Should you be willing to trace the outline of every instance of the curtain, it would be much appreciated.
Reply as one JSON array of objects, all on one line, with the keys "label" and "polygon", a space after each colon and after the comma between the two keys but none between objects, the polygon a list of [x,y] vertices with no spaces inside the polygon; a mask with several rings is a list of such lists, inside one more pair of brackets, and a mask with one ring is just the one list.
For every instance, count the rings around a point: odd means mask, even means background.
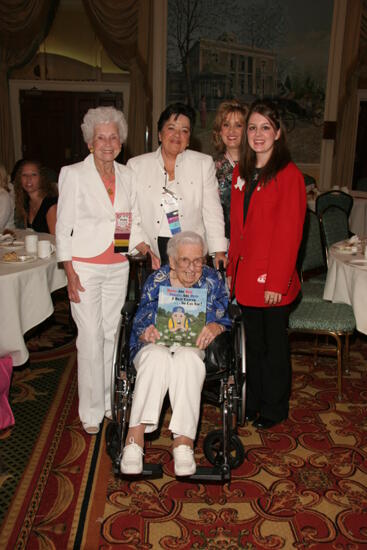
[{"label": "curtain", "polygon": [[360,50],[361,24],[363,7],[366,8],[367,3],[357,2],[348,2],[347,7],[346,22],[343,46],[343,56],[341,70],[341,77],[340,81],[336,139],[334,153],[334,166],[332,178],[332,185],[352,187],[355,152],[355,142],[351,137],[358,121],[358,104],[357,100],[358,88],[358,83],[363,61]]},{"label": "curtain", "polygon": [[127,157],[134,156],[145,152],[147,148],[146,137],[146,129],[148,128],[151,137],[151,118],[152,90],[151,86],[152,46],[153,0],[83,0],[84,8],[99,39],[113,62],[119,67],[130,71],[130,81],[129,128],[127,144]]},{"label": "curtain", "polygon": [[10,173],[13,168],[14,160],[13,138],[10,111],[8,77],[12,68],[24,65],[34,56],[40,44],[47,34],[58,4],[58,0],[4,0],[0,0],[0,7],[0,160]]}]

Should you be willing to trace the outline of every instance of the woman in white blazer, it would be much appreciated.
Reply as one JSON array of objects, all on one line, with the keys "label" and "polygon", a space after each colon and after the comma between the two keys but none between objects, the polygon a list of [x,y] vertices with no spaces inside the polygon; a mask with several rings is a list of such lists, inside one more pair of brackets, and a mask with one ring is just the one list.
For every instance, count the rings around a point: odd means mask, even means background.
[{"label": "woman in white blazer", "polygon": [[136,177],[138,202],[142,220],[142,226],[148,238],[147,244],[155,255],[160,255],[162,263],[167,263],[166,246],[169,238],[177,232],[187,230],[194,231],[204,238],[208,246],[209,253],[215,256],[216,266],[221,259],[226,264],[227,241],[225,237],[223,211],[220,201],[214,163],[210,156],[187,149],[195,120],[195,111],[187,105],[176,103],[167,107],[160,116],[158,123],[159,140],[161,144],[157,151],[130,159],[127,165],[134,173]]},{"label": "woman in white blazer", "polygon": [[[134,174],[127,168],[114,161],[127,135],[127,125],[122,113],[111,107],[100,107],[88,111],[84,118],[82,126],[83,136],[91,153],[83,162],[61,168],[59,182],[59,198],[57,211],[56,238],[58,261],[63,262],[68,282],[68,293],[71,304],[72,315],[77,327],[79,414],[84,430],[90,434],[97,434],[104,416],[111,417],[110,386],[114,340],[121,308],[125,300],[127,290],[129,267],[125,252],[136,249],[143,254],[147,253],[146,236],[141,226],[140,216],[136,198]],[[154,267],[159,265],[158,258],[152,257]]]}]

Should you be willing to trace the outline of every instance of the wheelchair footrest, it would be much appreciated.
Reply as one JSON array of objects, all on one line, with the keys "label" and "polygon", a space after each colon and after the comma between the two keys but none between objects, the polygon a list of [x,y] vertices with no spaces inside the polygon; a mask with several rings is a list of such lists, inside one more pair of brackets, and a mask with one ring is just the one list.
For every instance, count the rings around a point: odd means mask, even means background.
[{"label": "wheelchair footrest", "polygon": [[230,468],[225,468],[218,466],[211,467],[197,467],[196,473],[186,478],[186,479],[190,480],[211,482],[210,481],[216,482],[225,481],[230,481],[231,475]]},{"label": "wheelchair footrest", "polygon": [[141,475],[146,476],[148,476],[154,479],[155,478],[159,478],[163,477],[163,470],[161,465],[159,464],[144,463],[143,466],[143,471]]},{"label": "wheelchair footrest", "polygon": [[155,479],[162,478],[163,476],[163,470],[161,465],[159,464],[144,463],[146,462],[143,463],[143,471],[139,474],[135,475],[131,474],[122,474],[118,467],[118,471],[115,470],[115,475],[116,473],[125,478],[132,478],[150,477],[151,479]]}]

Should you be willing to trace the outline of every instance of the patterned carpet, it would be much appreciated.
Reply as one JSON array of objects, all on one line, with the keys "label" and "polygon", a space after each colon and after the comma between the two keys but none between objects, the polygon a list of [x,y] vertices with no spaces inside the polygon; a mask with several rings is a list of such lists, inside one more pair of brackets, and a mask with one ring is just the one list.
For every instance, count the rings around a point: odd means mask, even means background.
[{"label": "patterned carpet", "polygon": [[[255,430],[250,424],[239,430],[247,458],[241,467],[233,471],[231,485],[180,483],[174,476],[168,427],[169,411],[165,415],[159,437],[147,445],[146,460],[163,464],[164,477],[157,480],[124,480],[113,476],[110,460],[105,450],[104,435],[107,421],[98,437],[88,437],[82,430],[77,413],[76,368],[74,352],[37,355],[29,372],[25,371],[14,381],[12,393],[16,424],[9,434],[1,434],[2,458],[5,469],[0,478],[0,513],[3,520],[0,536],[0,548],[59,549],[151,549],[182,550],[191,548],[216,550],[253,549],[313,549],[354,550],[367,547],[367,340],[360,338],[353,343],[351,350],[350,374],[344,377],[344,400],[336,402],[335,359],[322,358],[319,368],[312,367],[312,357],[295,357],[290,416],[286,422],[268,431]],[[204,434],[219,423],[217,408],[207,405],[205,409],[201,432],[196,450],[196,461],[205,464],[202,448]]]}]

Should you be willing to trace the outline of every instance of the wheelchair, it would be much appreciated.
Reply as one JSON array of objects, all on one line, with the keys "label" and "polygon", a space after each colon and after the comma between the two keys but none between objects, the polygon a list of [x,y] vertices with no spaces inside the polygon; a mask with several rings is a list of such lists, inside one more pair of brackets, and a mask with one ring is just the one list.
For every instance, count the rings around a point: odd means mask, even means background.
[{"label": "wheelchair", "polygon": [[[245,357],[245,333],[238,306],[230,304],[229,313],[233,323],[231,331],[227,331],[219,335],[206,349],[205,356],[206,377],[202,393],[201,403],[208,403],[220,407],[221,427],[211,431],[204,437],[203,448],[205,457],[212,466],[208,467],[197,465],[196,473],[183,479],[192,481],[215,482],[229,482],[231,478],[231,470],[239,467],[244,462],[245,452],[238,434],[238,426],[243,426],[245,421],[246,364]],[[121,477],[120,464],[129,424],[136,372],[129,355],[129,343],[133,320],[138,304],[136,300],[128,300],[123,307],[117,331],[114,350],[111,386],[112,421],[108,424],[106,432],[106,448],[112,462],[114,474]],[[163,473],[161,465],[144,462],[142,476],[157,478],[162,477]]]}]

